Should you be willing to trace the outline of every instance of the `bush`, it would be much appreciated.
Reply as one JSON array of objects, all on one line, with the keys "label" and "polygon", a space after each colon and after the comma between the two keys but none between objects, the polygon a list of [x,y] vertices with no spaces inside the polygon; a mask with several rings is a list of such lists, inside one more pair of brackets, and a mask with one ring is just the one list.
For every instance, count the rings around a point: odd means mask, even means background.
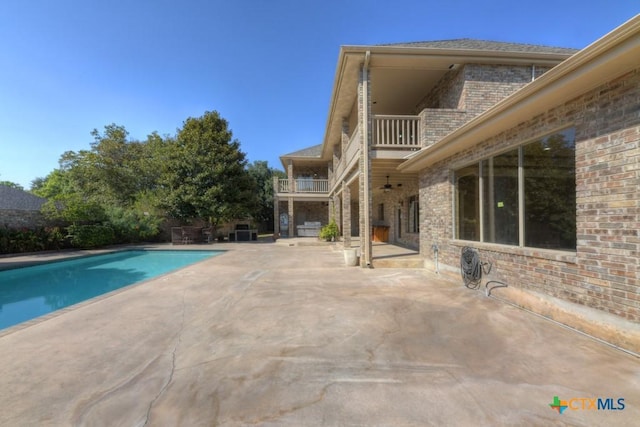
[{"label": "bush", "polygon": [[109,218],[108,222],[114,230],[117,242],[122,243],[135,243],[151,239],[158,235],[160,230],[159,225],[162,220],[151,214],[146,214],[133,210],[120,208],[116,207],[109,210],[107,214]]},{"label": "bush", "polygon": [[319,238],[328,241],[334,241],[339,235],[339,229],[334,219],[332,219],[328,224],[321,228],[319,235]]},{"label": "bush", "polygon": [[109,225],[95,224],[93,225],[72,225],[68,227],[68,231],[71,243],[74,247],[83,248],[92,248],[110,245],[116,243],[116,237],[114,229]]},{"label": "bush", "polygon": [[34,229],[29,229],[25,228],[19,229],[0,228],[0,253],[18,253],[33,252],[45,250],[56,250],[62,248],[64,244],[64,236],[61,230],[57,227],[41,227]]}]

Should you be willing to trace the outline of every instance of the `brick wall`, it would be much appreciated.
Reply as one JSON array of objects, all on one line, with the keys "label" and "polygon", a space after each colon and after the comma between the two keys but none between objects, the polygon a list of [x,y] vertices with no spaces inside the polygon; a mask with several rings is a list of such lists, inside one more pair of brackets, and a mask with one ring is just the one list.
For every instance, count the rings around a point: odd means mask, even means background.
[{"label": "brick wall", "polygon": [[466,64],[455,70],[448,72],[437,85],[417,106],[417,112],[421,118],[422,130],[422,146],[430,146],[465,123],[521,88],[532,80],[532,73],[537,78],[550,68],[543,67],[500,65]]},{"label": "brick wall", "polygon": [[324,227],[329,221],[329,210],[326,202],[306,201],[294,201],[294,221],[295,225],[302,225],[306,222],[320,222]]},{"label": "brick wall", "polygon": [[[360,146],[358,166],[359,179],[358,182],[358,198],[359,202],[358,211],[359,224],[358,231],[358,236],[363,236],[370,233],[366,226],[365,217],[372,218],[372,192],[370,186],[368,193],[365,189],[365,181],[370,182],[371,174],[371,132],[360,132]],[[358,105],[359,123],[367,122],[369,130],[371,129],[372,121],[371,96],[370,73],[365,74],[361,69],[358,90]],[[362,262],[366,253],[372,254],[372,246],[370,240],[366,246],[364,238],[360,240],[361,267],[368,267],[366,260]],[[368,200],[369,209],[366,209],[365,198]],[[368,103],[365,116],[365,99]],[[365,98],[365,86],[367,90]],[[368,170],[369,173],[364,173]]]},{"label": "brick wall", "polygon": [[464,86],[460,100],[457,108],[465,111],[472,117],[476,116],[494,105],[498,102],[521,88],[532,80],[532,66],[497,65],[467,64],[463,70]]},{"label": "brick wall", "polygon": [[428,94],[418,103],[416,114],[425,109],[461,109],[462,97],[465,83],[464,66],[455,70],[449,71],[438,83],[432,91]]},{"label": "brick wall", "polygon": [[420,112],[422,139],[422,146],[429,146],[440,140],[445,136],[461,126],[469,120],[469,116],[464,110],[444,109],[425,109]]},{"label": "brick wall", "polygon": [[526,66],[474,64],[464,64],[459,68],[448,72],[438,83],[435,88],[418,103],[416,114],[425,109],[447,109],[462,110],[474,116],[486,110],[502,99],[524,86],[532,80],[532,72],[536,79],[551,68]]},{"label": "brick wall", "polygon": [[[407,228],[408,222],[409,197],[418,195],[418,187],[417,182],[413,185],[406,184],[401,188],[396,188],[389,192],[375,191],[373,197],[373,223],[383,223],[389,226],[389,241],[417,249],[419,246],[419,233],[409,233]],[[384,204],[384,220],[379,219],[379,205]],[[398,234],[398,214],[400,214],[400,221],[401,229]]]},{"label": "brick wall", "polygon": [[[638,265],[640,248],[640,70],[635,70],[566,104],[553,108],[508,131],[482,142],[472,149],[445,160],[420,173],[421,233],[420,248],[428,262],[433,262],[432,243],[438,243],[440,268],[458,274],[461,247],[468,245],[478,248],[482,259],[493,262],[492,277],[505,282],[511,287],[535,292],[605,312],[635,323],[640,323],[640,275]],[[516,146],[565,126],[574,126],[576,130],[577,245],[577,251],[555,251],[453,240],[453,197],[452,170],[494,154],[508,146]]]}]

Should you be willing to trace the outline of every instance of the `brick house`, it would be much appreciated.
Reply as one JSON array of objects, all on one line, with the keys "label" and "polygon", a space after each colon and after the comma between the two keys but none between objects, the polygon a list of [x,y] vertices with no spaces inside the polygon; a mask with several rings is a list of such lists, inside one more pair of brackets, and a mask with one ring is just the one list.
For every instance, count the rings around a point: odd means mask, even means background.
[{"label": "brick house", "polygon": [[[493,266],[485,280],[498,280],[508,286],[495,291],[497,296],[627,348],[640,352],[640,59],[640,14],[581,51],[518,44],[462,40],[380,46],[347,46],[341,47],[323,144],[312,148],[314,162],[319,177],[328,181],[327,188],[316,195],[328,203],[315,206],[338,220],[346,247],[352,235],[360,235],[361,266],[371,266],[375,227],[385,227],[387,241],[419,249],[426,269],[459,275],[462,248],[472,247],[480,260]],[[295,219],[295,188],[280,186],[275,199],[289,200],[288,211]],[[291,182],[306,150],[282,158]]]},{"label": "brick house", "polygon": [[420,245],[419,222],[419,172],[400,172],[398,168],[407,156],[432,144],[571,56],[576,50],[569,49],[464,39],[444,41],[375,46],[343,46],[340,50],[338,65],[323,143],[280,157],[288,178],[275,181],[275,232],[283,236],[298,236],[299,227],[309,221],[325,224],[333,217],[339,223],[345,246],[351,246],[351,236],[359,236],[363,266],[371,265],[373,237],[418,249]]}]

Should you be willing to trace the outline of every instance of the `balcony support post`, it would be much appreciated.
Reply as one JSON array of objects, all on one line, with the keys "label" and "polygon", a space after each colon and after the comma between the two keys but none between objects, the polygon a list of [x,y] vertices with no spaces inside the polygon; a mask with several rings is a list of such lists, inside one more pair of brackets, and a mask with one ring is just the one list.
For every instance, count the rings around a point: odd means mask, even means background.
[{"label": "balcony support post", "polygon": [[369,79],[370,81],[369,71],[370,51],[366,51],[361,76],[360,113],[360,121],[362,128],[362,141],[360,157],[360,178],[359,182],[360,192],[359,198],[360,204],[360,218],[361,268],[372,268],[372,245],[370,221],[371,211],[371,199],[372,195],[370,183],[371,177],[370,168],[371,132],[369,124],[371,116],[370,113]]},{"label": "balcony support post", "polygon": [[277,194],[279,190],[279,177],[275,176],[273,177],[274,199],[273,197],[274,216],[274,239],[278,238],[280,233],[279,206],[279,198]]},{"label": "balcony support post", "polygon": [[343,181],[342,184],[341,200],[342,210],[342,224],[343,244],[344,248],[351,248],[351,236],[352,232],[351,227],[351,195],[349,186]]},{"label": "balcony support post", "polygon": [[288,217],[289,215],[288,221],[289,219],[288,228],[288,236],[291,237],[295,237],[295,227],[294,206],[294,198],[289,196],[288,201]]}]

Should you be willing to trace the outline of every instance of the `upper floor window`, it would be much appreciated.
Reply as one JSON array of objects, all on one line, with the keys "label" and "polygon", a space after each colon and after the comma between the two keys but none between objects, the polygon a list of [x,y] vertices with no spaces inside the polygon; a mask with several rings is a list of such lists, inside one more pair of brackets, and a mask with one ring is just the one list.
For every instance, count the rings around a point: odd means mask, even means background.
[{"label": "upper floor window", "polygon": [[460,239],[541,248],[572,250],[576,249],[576,195],[575,172],[575,129],[569,128],[455,171],[456,193],[456,237]]}]

